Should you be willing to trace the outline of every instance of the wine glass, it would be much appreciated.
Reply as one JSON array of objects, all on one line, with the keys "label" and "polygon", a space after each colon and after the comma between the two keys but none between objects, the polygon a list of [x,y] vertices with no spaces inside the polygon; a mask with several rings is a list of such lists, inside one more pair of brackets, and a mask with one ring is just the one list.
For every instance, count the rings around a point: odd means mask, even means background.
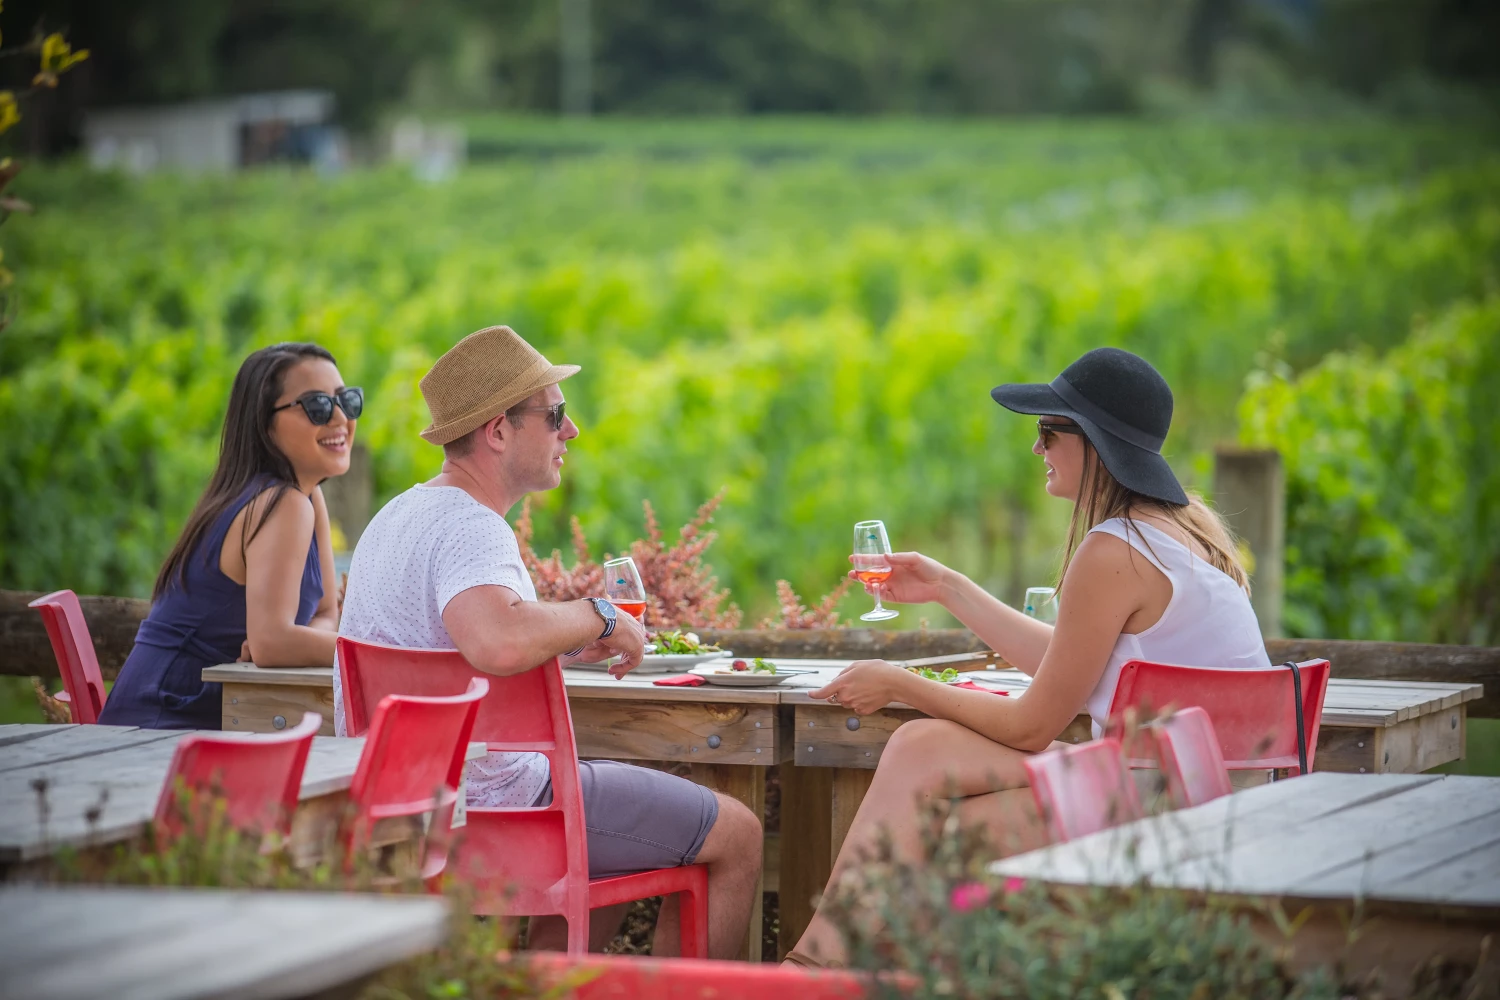
[{"label": "wine glass", "polygon": [[606,598],[618,608],[639,620],[643,619],[646,603],[646,593],[637,567],[632,558],[627,556],[606,561],[603,565]]},{"label": "wine glass", "polygon": [[1058,605],[1055,588],[1049,587],[1031,587],[1026,590],[1023,613],[1042,621],[1055,624],[1058,612]]},{"label": "wine glass", "polygon": [[881,587],[890,577],[892,570],[888,556],[891,551],[885,526],[881,520],[857,522],[854,529],[854,542],[852,559],[856,578],[871,587],[874,593],[875,605],[873,610],[862,615],[860,620],[871,621],[887,620],[898,616],[899,612],[884,608],[881,601]]}]

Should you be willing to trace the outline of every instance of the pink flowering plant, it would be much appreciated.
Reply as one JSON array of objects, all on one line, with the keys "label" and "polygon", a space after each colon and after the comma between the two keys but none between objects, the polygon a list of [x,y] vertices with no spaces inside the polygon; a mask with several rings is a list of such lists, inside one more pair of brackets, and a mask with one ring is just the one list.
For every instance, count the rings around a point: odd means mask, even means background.
[{"label": "pink flowering plant", "polygon": [[1156,1000],[1201,1000],[1230,997],[1275,1000],[1328,1000],[1362,994],[1339,988],[1332,976],[1320,969],[1299,978],[1287,974],[1275,952],[1254,935],[1247,916],[1221,906],[1142,886],[1124,890],[1056,889],[1035,881],[991,876],[985,866],[1000,853],[982,828],[962,828],[951,802],[938,801],[924,826],[923,858],[917,865],[894,860],[888,841],[865,864],[847,872],[832,892],[832,915],[845,931],[852,967],[881,972],[903,971],[910,977],[881,980],[888,996],[938,1000],[1110,1000],[1148,996]]}]

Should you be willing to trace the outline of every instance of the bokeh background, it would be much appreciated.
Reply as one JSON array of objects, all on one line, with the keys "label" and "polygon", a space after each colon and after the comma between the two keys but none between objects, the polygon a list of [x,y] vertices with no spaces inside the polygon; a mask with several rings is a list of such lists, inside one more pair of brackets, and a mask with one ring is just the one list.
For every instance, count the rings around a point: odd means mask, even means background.
[{"label": "bokeh background", "polygon": [[[323,343],[369,399],[359,436],[369,448],[377,503],[436,472],[441,453],[416,437],[428,419],[415,382],[437,355],[474,328],[508,322],[552,358],[585,366],[566,389],[582,429],[560,489],[536,503],[538,548],[566,547],[573,515],[599,550],[620,551],[642,532],[641,500],[649,498],[670,530],[722,491],[710,560],[751,624],[775,610],[775,580],[786,578],[811,602],[841,579],[852,521],[883,517],[898,547],[927,550],[1010,599],[1055,575],[1067,505],[1046,498],[1030,422],[989,402],[997,382],[1046,380],[1088,348],[1114,344],[1143,354],[1167,375],[1178,403],[1167,453],[1185,482],[1207,490],[1216,445],[1278,447],[1288,474],[1285,632],[1320,637],[1494,643],[1500,627],[1500,76],[1498,7],[1483,0],[174,0],[7,2],[0,16],[5,42],[56,29],[90,57],[22,103],[22,122],[0,140],[25,168],[11,188],[37,209],[0,227],[9,285],[0,360],[0,587],[143,595],[211,470],[231,376],[249,350],[286,338]],[[330,109],[313,126],[241,125],[233,164],[188,169],[154,146],[99,137],[123,107],[160,109],[293,90],[326,95]],[[893,625],[949,624],[923,609]]]}]

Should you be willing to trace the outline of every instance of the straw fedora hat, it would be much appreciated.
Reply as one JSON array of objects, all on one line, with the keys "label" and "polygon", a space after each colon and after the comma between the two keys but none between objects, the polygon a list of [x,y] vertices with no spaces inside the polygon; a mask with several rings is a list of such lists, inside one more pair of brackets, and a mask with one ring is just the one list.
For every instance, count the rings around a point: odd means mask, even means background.
[{"label": "straw fedora hat", "polygon": [[549,385],[555,384],[581,371],[578,365],[554,365],[506,325],[487,327],[467,336],[440,357],[419,384],[433,421],[420,435],[427,441],[438,446],[450,443]]}]

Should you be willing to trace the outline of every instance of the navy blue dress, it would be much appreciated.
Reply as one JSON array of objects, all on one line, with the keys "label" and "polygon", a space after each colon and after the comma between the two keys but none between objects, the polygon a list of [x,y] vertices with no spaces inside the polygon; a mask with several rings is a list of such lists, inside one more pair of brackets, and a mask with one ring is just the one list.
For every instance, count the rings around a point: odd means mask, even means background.
[{"label": "navy blue dress", "polygon": [[[214,522],[183,568],[185,581],[174,581],[154,603],[146,620],[141,623],[134,646],[106,700],[99,723],[161,729],[220,729],[222,725],[222,685],[202,681],[203,668],[237,660],[246,637],[246,588],[228,578],[219,567],[222,544],[234,518],[269,482],[261,480],[248,489]],[[314,533],[302,575],[296,624],[305,626],[313,616],[324,591],[317,542]],[[281,502],[297,502],[297,496],[287,496]]]}]

